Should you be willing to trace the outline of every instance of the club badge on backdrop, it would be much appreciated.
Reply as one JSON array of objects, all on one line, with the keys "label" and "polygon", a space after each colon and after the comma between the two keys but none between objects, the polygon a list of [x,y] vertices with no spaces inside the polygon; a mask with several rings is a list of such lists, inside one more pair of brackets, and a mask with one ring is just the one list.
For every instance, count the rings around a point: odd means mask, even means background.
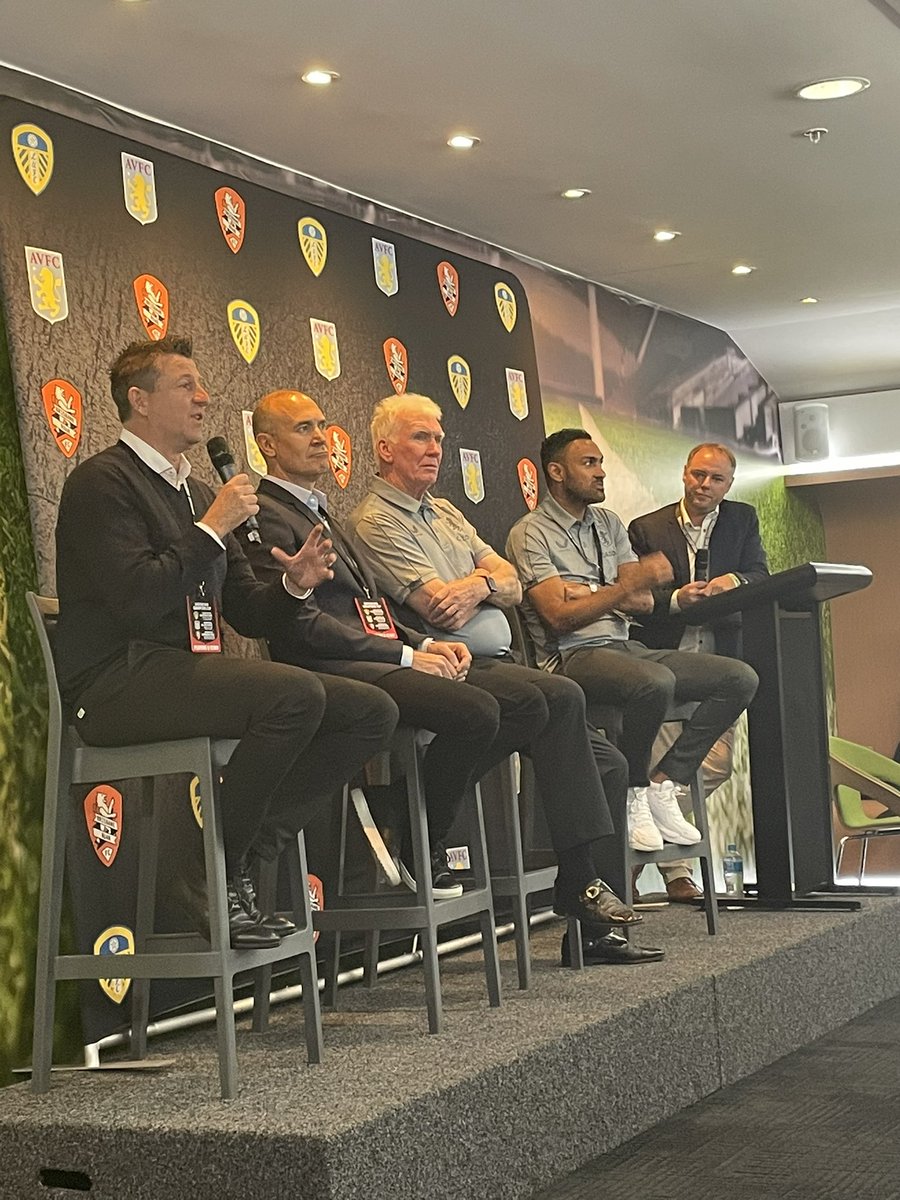
[{"label": "club badge on backdrop", "polygon": [[[324,890],[322,881],[317,875],[308,874],[308,888],[311,911],[318,912],[323,910],[325,906],[324,901]],[[320,934],[320,930],[315,930],[313,936],[314,943],[318,941]]]},{"label": "club badge on backdrop", "polygon": [[465,359],[458,355],[454,355],[447,359],[448,377],[453,395],[462,409],[466,408],[470,400],[472,382],[470,368]]},{"label": "club badge on backdrop", "polygon": [[226,242],[233,253],[237,254],[243,244],[246,228],[246,206],[242,197],[232,188],[221,187],[215,191],[215,205],[220,227]]},{"label": "club badge on backdrop", "polygon": [[242,410],[241,414],[247,465],[257,474],[261,476],[267,475],[267,465],[266,460],[260,449],[253,433],[253,415],[252,410]]},{"label": "club badge on backdrop", "polygon": [[248,365],[252,364],[257,355],[261,340],[260,319],[255,309],[244,300],[236,299],[228,304],[227,311],[229,328],[235,346]]},{"label": "club badge on backdrop", "polygon": [[68,318],[68,304],[64,270],[63,256],[59,252],[35,247],[25,246],[25,256],[31,302],[32,307],[36,314],[52,324]]},{"label": "club badge on backdrop", "polygon": [[398,292],[399,285],[395,246],[391,243],[372,238],[373,262],[376,285],[386,296],[392,296]]},{"label": "club badge on backdrop", "polygon": [[120,792],[110,785],[102,784],[92,789],[85,798],[83,807],[89,839],[100,862],[107,868],[113,865],[120,846],[123,826],[123,798]]},{"label": "club badge on backdrop", "polygon": [[[125,926],[110,926],[101,933],[95,941],[93,951],[94,955],[108,955],[113,956],[134,955],[134,933]],[[131,978],[104,978],[97,981],[104,994],[117,1005],[122,1003],[130,987]]]},{"label": "club badge on backdrop", "polygon": [[340,358],[335,324],[316,318],[311,317],[309,321],[316,369],[326,380],[334,380],[341,374]]},{"label": "club badge on backdrop", "polygon": [[328,249],[327,233],[321,223],[311,218],[302,218],[298,223],[298,235],[300,247],[307,265],[316,277],[320,275],[326,264]]},{"label": "club badge on backdrop", "polygon": [[509,286],[502,282],[495,284],[494,292],[497,309],[502,323],[508,332],[512,332],[517,320],[517,304],[516,299]]},{"label": "club badge on backdrop", "polygon": [[189,787],[189,798],[192,812],[197,825],[202,831],[203,827],[202,799],[200,791],[200,784],[199,777],[195,775],[191,779]]},{"label": "club badge on backdrop", "polygon": [[522,458],[517,465],[517,472],[520,486],[525,504],[530,511],[534,511],[538,502],[538,473],[534,463],[527,458]]},{"label": "club badge on backdrop", "polygon": [[518,420],[524,420],[528,415],[529,411],[524,371],[508,367],[505,369],[509,406],[511,411]]},{"label": "club badge on backdrop", "polygon": [[442,299],[451,318],[456,315],[459,301],[459,276],[455,267],[449,261],[443,261],[437,265],[437,276]]},{"label": "club badge on backdrop", "polygon": [[392,386],[398,395],[403,394],[406,390],[408,379],[408,354],[405,346],[397,338],[388,338],[383,344],[383,350],[388,376]]},{"label": "club badge on backdrop", "polygon": [[460,448],[459,452],[464,491],[468,499],[477,505],[485,498],[484,482],[480,452],[475,450]]},{"label": "club badge on backdrop", "polygon": [[134,219],[143,225],[155,222],[158,216],[155,183],[154,165],[151,161],[122,152],[121,156],[125,205],[128,212]]},{"label": "club badge on backdrop", "polygon": [[66,458],[72,458],[80,442],[83,420],[83,408],[81,392],[70,381],[60,378],[55,378],[44,384],[41,390],[44,408],[50,430],[59,449]]},{"label": "club badge on backdrop", "polygon": [[45,131],[35,125],[26,123],[13,127],[11,136],[13,157],[20,175],[31,191],[37,196],[45,189],[51,178],[54,162],[54,153],[52,141]]},{"label": "club badge on backdrop", "polygon": [[167,287],[153,275],[143,274],[133,279],[133,290],[139,316],[146,333],[150,339],[156,341],[166,336],[169,320],[169,293]]},{"label": "club badge on backdrop", "polygon": [[327,426],[326,437],[331,471],[336,481],[342,490],[348,486],[352,471],[352,444],[350,436],[343,428],[335,424]]}]

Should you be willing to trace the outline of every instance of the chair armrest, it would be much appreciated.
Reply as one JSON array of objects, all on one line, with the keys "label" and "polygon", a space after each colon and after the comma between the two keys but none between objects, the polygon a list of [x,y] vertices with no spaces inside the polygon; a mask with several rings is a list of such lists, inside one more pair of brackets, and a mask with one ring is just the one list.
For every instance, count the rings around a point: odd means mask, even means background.
[{"label": "chair armrest", "polygon": [[888,784],[852,766],[832,754],[830,760],[832,786],[843,785],[851,787],[859,791],[863,798],[877,801],[893,813],[900,817],[900,792]]}]

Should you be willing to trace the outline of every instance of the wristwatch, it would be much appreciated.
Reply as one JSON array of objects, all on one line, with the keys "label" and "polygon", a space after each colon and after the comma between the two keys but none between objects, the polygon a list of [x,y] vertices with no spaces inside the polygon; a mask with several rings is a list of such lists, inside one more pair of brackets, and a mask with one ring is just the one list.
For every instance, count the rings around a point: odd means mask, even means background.
[{"label": "wristwatch", "polygon": [[487,585],[489,594],[494,594],[498,591],[496,583],[492,576],[486,573],[483,577]]}]

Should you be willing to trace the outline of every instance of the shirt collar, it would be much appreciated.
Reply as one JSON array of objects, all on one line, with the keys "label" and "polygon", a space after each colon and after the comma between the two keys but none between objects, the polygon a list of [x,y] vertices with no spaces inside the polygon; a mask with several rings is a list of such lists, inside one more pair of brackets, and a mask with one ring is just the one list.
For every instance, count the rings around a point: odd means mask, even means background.
[{"label": "shirt collar", "polygon": [[421,499],[417,499],[386,481],[380,476],[374,476],[370,482],[370,491],[377,495],[386,501],[412,514],[418,514],[422,508],[435,509],[434,499],[429,492],[425,493]]},{"label": "shirt collar", "polygon": [[698,529],[702,532],[710,531],[716,520],[719,514],[719,505],[705,516],[699,527],[693,524],[685,506],[683,497],[678,506],[678,519],[683,529]]},{"label": "shirt collar", "polygon": [[566,530],[570,529],[577,525],[596,525],[596,516],[592,505],[586,505],[584,517],[580,519],[576,517],[556,501],[552,495],[547,494],[541,502],[540,506],[552,520]]},{"label": "shirt collar", "polygon": [[119,440],[129,448],[151,469],[177,490],[185,483],[192,470],[191,464],[185,456],[181,454],[178,469],[158,451],[128,429],[122,429]]},{"label": "shirt collar", "polygon": [[268,475],[268,481],[277,485],[299,500],[316,513],[323,511],[327,512],[327,496],[317,488],[310,489],[282,478]]}]

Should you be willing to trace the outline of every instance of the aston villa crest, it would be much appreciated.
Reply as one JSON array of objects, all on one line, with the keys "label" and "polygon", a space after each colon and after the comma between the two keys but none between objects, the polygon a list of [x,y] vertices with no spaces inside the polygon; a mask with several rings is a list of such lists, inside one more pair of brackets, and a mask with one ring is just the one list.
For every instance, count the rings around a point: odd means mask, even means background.
[{"label": "aston villa crest", "polygon": [[155,222],[158,216],[155,186],[154,164],[150,161],[122,152],[121,156],[125,205],[128,212],[133,218],[143,225]]},{"label": "aston villa crest", "polygon": [[254,361],[260,347],[261,335],[260,319],[255,309],[245,301],[237,299],[229,303],[227,309],[229,328],[236,347],[248,365]]},{"label": "aston villa crest", "polygon": [[22,178],[34,195],[39,195],[46,187],[52,175],[54,160],[53,143],[49,136],[37,126],[32,124],[21,124],[14,127],[11,135],[13,156],[18,170]]},{"label": "aston villa crest", "polygon": [[166,336],[169,319],[169,293],[165,285],[153,275],[143,274],[133,280],[133,289],[139,316],[146,333],[151,340],[159,340]]},{"label": "aston villa crest", "polygon": [[459,301],[459,276],[455,267],[449,261],[443,261],[437,265],[437,276],[442,299],[448,312],[451,317],[455,316]]},{"label": "aston villa crest", "polygon": [[302,253],[307,264],[314,275],[318,278],[326,264],[328,249],[327,233],[321,223],[311,218],[303,218],[298,223],[298,237]]},{"label": "aston villa crest", "polygon": [[522,458],[517,465],[517,472],[520,486],[525,504],[530,511],[534,511],[538,502],[538,475],[537,470],[533,462],[526,458]]},{"label": "aston villa crest", "polygon": [[496,306],[502,323],[508,332],[512,331],[515,325],[517,316],[517,304],[516,299],[509,286],[501,282],[496,284],[494,290]]},{"label": "aston villa crest", "polygon": [[315,318],[310,318],[310,326],[316,369],[326,380],[334,380],[340,375],[341,371],[340,359],[335,324]]},{"label": "aston villa crest", "polygon": [[397,293],[399,286],[395,247],[392,243],[372,238],[373,261],[376,285],[386,296],[391,296]]},{"label": "aston villa crest", "polygon": [[329,455],[329,462],[334,478],[342,490],[346,488],[350,480],[352,469],[352,444],[350,436],[342,427],[332,424],[326,428],[326,438]]},{"label": "aston villa crest", "polygon": [[216,210],[221,230],[228,246],[235,255],[240,250],[244,240],[246,225],[246,205],[241,196],[232,188],[222,188],[216,189],[215,196]]},{"label": "aston villa crest", "polygon": [[268,474],[267,462],[256,441],[253,431],[253,412],[249,410],[241,410],[242,422],[247,463],[256,474],[263,476]]},{"label": "aston villa crest", "polygon": [[469,401],[471,392],[471,374],[468,362],[456,354],[447,359],[448,377],[453,394],[461,408],[465,409]]},{"label": "aston villa crest", "polygon": [[104,784],[93,788],[86,796],[84,802],[84,813],[89,839],[100,862],[106,867],[111,867],[117,855],[121,841],[123,817],[123,798],[120,792],[112,786]]},{"label": "aston villa crest", "polygon": [[512,413],[520,421],[526,418],[529,411],[524,371],[512,368],[505,368],[509,406]]},{"label": "aston villa crest", "polygon": [[30,296],[32,307],[36,314],[52,324],[65,319],[68,315],[68,307],[63,258],[59,252],[33,247],[25,246],[26,266],[28,274]]},{"label": "aston villa crest", "polygon": [[460,448],[459,452],[464,491],[468,499],[476,504],[481,502],[485,496],[484,483],[480,451]]},{"label": "aston villa crest", "polygon": [[[134,936],[131,930],[123,926],[111,926],[104,930],[95,940],[93,951],[94,955],[134,955]],[[108,998],[118,1005],[122,1003],[130,987],[131,978],[106,978],[98,980],[99,985]]]},{"label": "aston villa crest", "polygon": [[389,379],[396,393],[400,395],[405,392],[408,380],[408,355],[405,346],[397,338],[388,338],[383,344],[383,350],[385,362]]},{"label": "aston villa crest", "polygon": [[78,389],[68,380],[57,378],[45,383],[41,390],[45,412],[51,432],[59,449],[66,458],[72,458],[79,444],[82,427],[82,397]]}]

